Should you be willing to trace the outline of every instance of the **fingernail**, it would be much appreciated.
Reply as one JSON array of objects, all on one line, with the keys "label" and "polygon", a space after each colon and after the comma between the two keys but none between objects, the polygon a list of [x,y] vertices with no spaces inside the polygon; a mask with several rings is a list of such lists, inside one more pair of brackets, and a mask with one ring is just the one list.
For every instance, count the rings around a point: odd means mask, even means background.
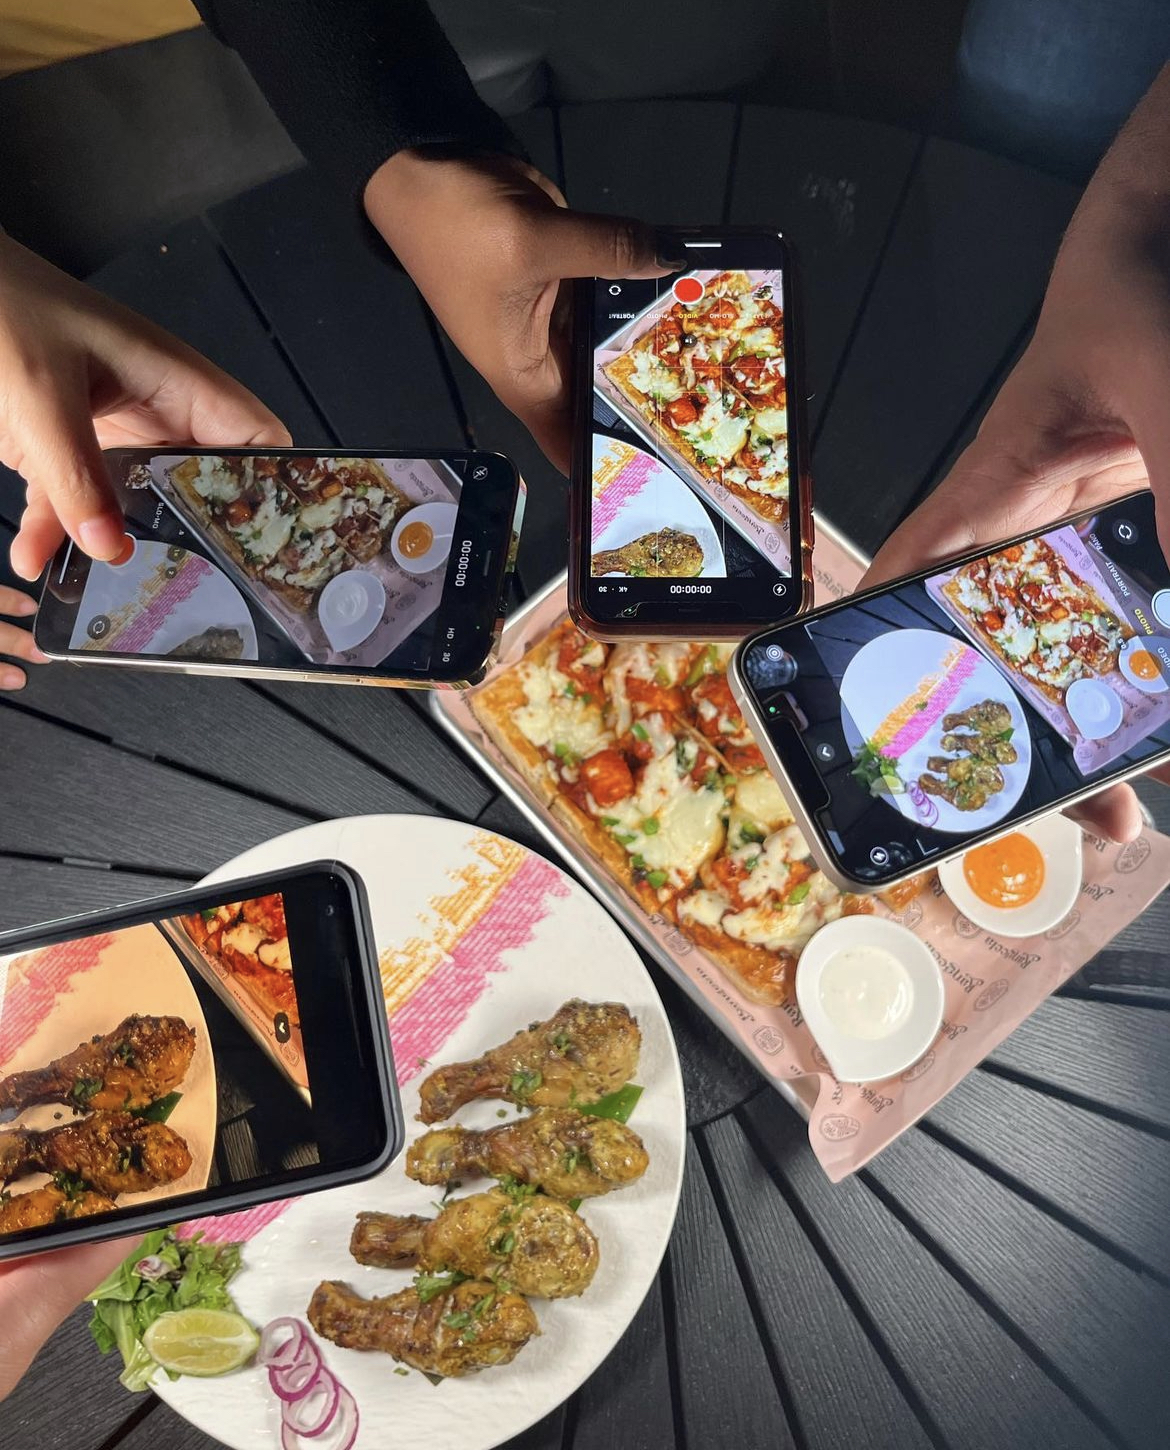
[{"label": "fingernail", "polygon": [[12,617],[26,617],[36,613],[38,606],[36,601],[24,595],[20,595],[16,603],[10,612]]},{"label": "fingernail", "polygon": [[20,689],[24,683],[25,677],[20,671],[13,669],[6,669],[0,672],[0,689],[9,690]]},{"label": "fingernail", "polygon": [[50,663],[50,658],[41,651],[35,645],[31,647],[27,656],[30,662],[37,664],[45,664]]},{"label": "fingernail", "polygon": [[82,522],[78,530],[80,546],[92,557],[101,560],[110,560],[116,557],[124,547],[125,530],[121,522],[109,516],[103,516]]}]

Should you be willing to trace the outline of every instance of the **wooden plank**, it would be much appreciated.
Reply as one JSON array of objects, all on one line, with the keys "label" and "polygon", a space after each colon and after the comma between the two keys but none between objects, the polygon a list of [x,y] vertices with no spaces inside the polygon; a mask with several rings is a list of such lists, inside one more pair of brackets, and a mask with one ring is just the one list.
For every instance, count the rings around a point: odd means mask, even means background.
[{"label": "wooden plank", "polygon": [[[21,700],[53,719],[103,735],[117,747],[187,769],[316,818],[381,811],[428,810],[421,795],[401,786],[399,758],[377,768],[337,745],[271,697],[239,681],[112,667],[55,665],[35,672]],[[410,757],[410,740],[423,729],[412,719],[401,733],[403,757]]]},{"label": "wooden plank", "polygon": [[870,551],[881,542],[932,470],[1041,298],[1054,252],[1077,197],[1076,188],[1025,168],[954,143],[933,139],[927,144],[897,220],[886,257],[862,317],[837,388],[828,404],[813,461],[819,502],[830,520]]},{"label": "wooden plank", "polygon": [[1029,1081],[1058,1090],[1090,1107],[1097,1105],[1165,1129],[1170,1127],[1170,1055],[1166,1050],[1166,1015],[1155,1009],[1051,997],[990,1055],[990,1063],[1024,1075]]},{"label": "wooden plank", "polygon": [[658,964],[642,953],[670,1019],[680,1058],[687,1109],[688,1125],[693,1128],[722,1116],[754,1094],[762,1092],[772,1096],[761,1073],[665,972]]},{"label": "wooden plank", "polygon": [[[758,1099],[744,1113],[757,1132],[764,1151],[781,1173],[841,1274],[880,1331],[886,1345],[949,1450],[981,1450],[990,1445],[1058,1443],[1067,1450],[1103,1450],[1109,1442],[1086,1416],[978,1303],[856,1177],[832,1185],[808,1149],[802,1124],[767,1111],[767,1103]],[[990,1384],[1011,1384],[1011,1396],[987,1393]]]},{"label": "wooden plank", "polygon": [[142,244],[106,265],[90,279],[96,287],[169,329],[252,389],[283,421],[299,444],[310,446],[329,442],[328,432],[299,381],[275,348],[265,326],[224,257],[213,235],[201,219],[170,228],[155,244]]},{"label": "wooden plank", "polygon": [[201,874],[248,847],[306,823],[306,816],[256,801],[225,787],[193,779],[179,770],[124,753],[0,701],[0,732],[5,744],[0,760],[0,792],[6,807],[0,814],[0,854],[36,855],[106,862],[131,869],[145,866],[168,875]]},{"label": "wooden plank", "polygon": [[197,1428],[161,1401],[154,1399],[154,1408],[124,1436],[116,1440],[117,1450],[157,1450],[161,1446],[168,1450],[222,1450],[222,1443]]},{"label": "wooden plank", "polygon": [[[727,1116],[699,1132],[711,1155],[711,1175],[727,1204],[720,1212],[745,1271],[754,1309],[787,1392],[789,1420],[798,1443],[807,1450],[839,1450],[844,1445],[897,1446],[901,1450],[925,1450],[931,1443],[853,1308],[754,1151],[735,1118]],[[773,1112],[787,1115],[788,1107],[776,1100]]]},{"label": "wooden plank", "polygon": [[[1025,1339],[1032,1354],[1048,1364],[1132,1445],[1164,1450],[1168,1410],[1164,1348],[1170,1340],[1170,1291],[1128,1268],[923,1133],[904,1134],[872,1163],[865,1175],[889,1195],[919,1236],[930,1242],[952,1273],[960,1275],[1004,1323]],[[1125,1213],[1126,1184],[1117,1184],[1116,1212]],[[1067,1167],[1078,1172],[1079,1158]]]},{"label": "wooden plank", "polygon": [[[419,711],[410,706],[405,693],[386,688],[262,682],[253,687],[338,744],[359,761],[391,774],[415,797],[463,819],[473,818],[491,798],[492,788],[457,751],[452,743]],[[405,803],[395,810],[425,809]],[[356,813],[365,813],[375,808],[368,804]]]},{"label": "wooden plank", "polygon": [[191,877],[140,874],[133,872],[68,865],[60,862],[14,858],[0,856],[0,930],[12,929],[39,921],[120,905],[181,889],[190,884]]},{"label": "wooden plank", "polygon": [[797,255],[804,319],[804,347],[810,428],[816,428],[829,390],[841,364],[864,295],[872,281],[920,142],[916,135],[898,128],[821,112],[745,106],[734,164],[729,220],[740,225],[770,225],[786,233]]},{"label": "wooden plank", "polygon": [[[678,1394],[685,1444],[692,1447],[770,1446],[772,1450],[787,1450],[797,1444],[787,1422],[784,1406],[772,1375],[699,1154],[693,1150],[687,1154],[678,1216],[667,1259],[674,1304]],[[712,1393],[715,1386],[726,1387],[727,1393]]]},{"label": "wooden plank", "polygon": [[142,1408],[142,1398],[128,1393],[117,1381],[123,1364],[117,1353],[102,1359],[88,1331],[90,1307],[84,1306],[73,1313],[50,1338],[24,1378],[0,1406],[0,1447],[4,1450],[99,1450]]},{"label": "wooden plank", "polygon": [[1170,1142],[990,1074],[975,1071],[930,1111],[927,1123],[944,1134],[948,1144],[958,1144],[1077,1225],[1081,1225],[1142,1264],[1170,1276],[1170,1248],[1165,1229],[1165,1205],[1170,1199]]},{"label": "wooden plank", "polygon": [[566,1407],[562,1405],[527,1430],[506,1443],[505,1450],[561,1450],[564,1443],[566,1416]]},{"label": "wooden plank", "polygon": [[601,1369],[588,1380],[577,1395],[577,1419],[571,1450],[610,1450],[619,1445],[625,1450],[668,1450],[677,1444],[667,1357],[660,1282],[657,1278],[636,1316]]},{"label": "wooden plank", "polygon": [[1108,996],[1122,994],[1153,1006],[1170,1007],[1170,983],[1166,971],[1165,944],[1170,937],[1170,922],[1165,911],[1158,910],[1155,903],[1116,940],[1115,944],[1092,959],[1062,990],[1062,995],[1085,996]]},{"label": "wooden plank", "polygon": [[460,448],[465,441],[424,309],[412,282],[364,227],[360,215],[318,172],[303,167],[212,209],[208,216],[215,233],[338,439],[354,448]]}]

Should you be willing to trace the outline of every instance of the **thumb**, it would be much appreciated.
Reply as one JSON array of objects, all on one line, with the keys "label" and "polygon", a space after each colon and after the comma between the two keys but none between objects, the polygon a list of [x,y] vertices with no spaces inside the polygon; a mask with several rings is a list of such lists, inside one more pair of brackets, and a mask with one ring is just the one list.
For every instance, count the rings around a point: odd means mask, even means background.
[{"label": "thumb", "polygon": [[650,279],[666,275],[686,264],[660,255],[655,229],[639,220],[554,208],[541,214],[539,252],[536,265],[546,283],[572,277]]},{"label": "thumb", "polygon": [[[25,399],[20,419],[9,429],[16,453],[16,466],[28,485],[30,501],[35,497],[42,499],[74,542],[94,559],[113,560],[124,547],[124,524],[96,437],[85,388],[60,386],[40,390]],[[45,560],[34,563],[18,549],[13,562],[25,578],[35,578]]]}]

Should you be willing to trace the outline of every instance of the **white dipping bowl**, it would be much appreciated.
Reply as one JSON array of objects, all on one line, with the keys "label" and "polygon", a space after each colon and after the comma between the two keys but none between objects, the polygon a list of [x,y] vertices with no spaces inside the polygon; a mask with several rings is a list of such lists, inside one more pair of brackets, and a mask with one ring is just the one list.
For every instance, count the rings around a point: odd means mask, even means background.
[{"label": "white dipping bowl", "polygon": [[[904,926],[884,918],[856,914],[822,926],[805,947],[798,962],[794,987],[801,1013],[837,1079],[843,1082],[872,1082],[888,1078],[909,1068],[926,1052],[936,1038],[943,1020],[944,996],[942,976],[936,960],[925,944]],[[820,995],[826,968],[845,950],[872,947],[897,958],[909,978],[911,997],[909,1010],[894,1030],[881,1037],[856,1036],[842,1031],[827,1013]]]},{"label": "white dipping bowl", "polygon": [[1124,708],[1118,695],[1107,683],[1095,677],[1087,677],[1078,680],[1068,687],[1064,699],[1064,704],[1078,731],[1085,739],[1094,740],[1108,738],[1120,728],[1124,717]]},{"label": "white dipping bowl", "polygon": [[[400,568],[411,574],[426,574],[445,563],[450,552],[458,511],[457,505],[447,502],[434,501],[412,508],[399,519],[392,533],[390,543],[391,554]],[[407,528],[420,523],[429,527],[433,535],[431,545],[424,554],[413,557],[407,556],[401,549],[401,536]]]},{"label": "white dipping bowl", "polygon": [[385,588],[377,577],[364,569],[352,569],[338,574],[325,585],[318,599],[317,610],[318,619],[333,649],[339,652],[355,648],[367,639],[384,617],[386,604]]},{"label": "white dipping bowl", "polygon": [[1077,901],[1082,883],[1083,839],[1081,828],[1064,815],[1054,814],[1018,829],[1018,833],[1033,841],[1044,858],[1045,879],[1039,895],[1028,904],[1012,908],[998,908],[983,901],[972,891],[964,876],[962,856],[943,863],[938,869],[939,879],[945,893],[962,914],[976,926],[998,937],[1019,938],[1035,936],[1053,928],[1071,912]]}]

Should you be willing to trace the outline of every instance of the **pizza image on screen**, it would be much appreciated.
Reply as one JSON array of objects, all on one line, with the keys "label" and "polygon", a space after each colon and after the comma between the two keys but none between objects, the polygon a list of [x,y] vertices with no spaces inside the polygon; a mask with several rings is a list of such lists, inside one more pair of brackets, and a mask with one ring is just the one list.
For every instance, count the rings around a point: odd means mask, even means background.
[{"label": "pizza image on screen", "polygon": [[[645,910],[673,922],[750,1000],[778,1006],[790,995],[794,965],[805,943],[826,920],[873,910],[870,899],[841,893],[818,868],[731,695],[725,669],[734,647],[690,643],[605,645],[588,639],[566,618],[521,659],[469,696],[470,706],[490,737],[550,811]],[[889,899],[907,902],[921,886],[913,881]]]},{"label": "pizza image on screen", "polygon": [[1120,649],[1135,633],[1086,581],[1080,578],[1045,538],[1034,538],[961,567],[942,587],[943,595],[974,635],[1008,671],[1015,672],[1053,703],[1061,704],[1069,687],[1081,677],[1107,675],[1117,668]]},{"label": "pizza image on screen", "polygon": [[370,561],[381,552],[395,522],[412,504],[374,459],[351,458],[233,456],[192,456],[168,470],[170,481],[188,509],[237,567],[249,578],[277,594],[285,604],[302,614],[310,611],[321,589],[344,569]]},{"label": "pizza image on screen", "polygon": [[655,441],[665,445],[712,485],[723,487],[770,525],[779,526],[787,522],[789,498],[788,422],[782,300],[773,274],[726,271],[688,274],[702,285],[702,295],[694,302],[673,301],[664,310],[654,309],[649,327],[599,369]]},{"label": "pizza image on screen", "polygon": [[227,904],[215,909],[180,917],[178,921],[199,950],[218,961],[270,1020],[282,1014],[294,1028],[301,1025],[292,971],[292,964],[282,896],[275,894]]}]

